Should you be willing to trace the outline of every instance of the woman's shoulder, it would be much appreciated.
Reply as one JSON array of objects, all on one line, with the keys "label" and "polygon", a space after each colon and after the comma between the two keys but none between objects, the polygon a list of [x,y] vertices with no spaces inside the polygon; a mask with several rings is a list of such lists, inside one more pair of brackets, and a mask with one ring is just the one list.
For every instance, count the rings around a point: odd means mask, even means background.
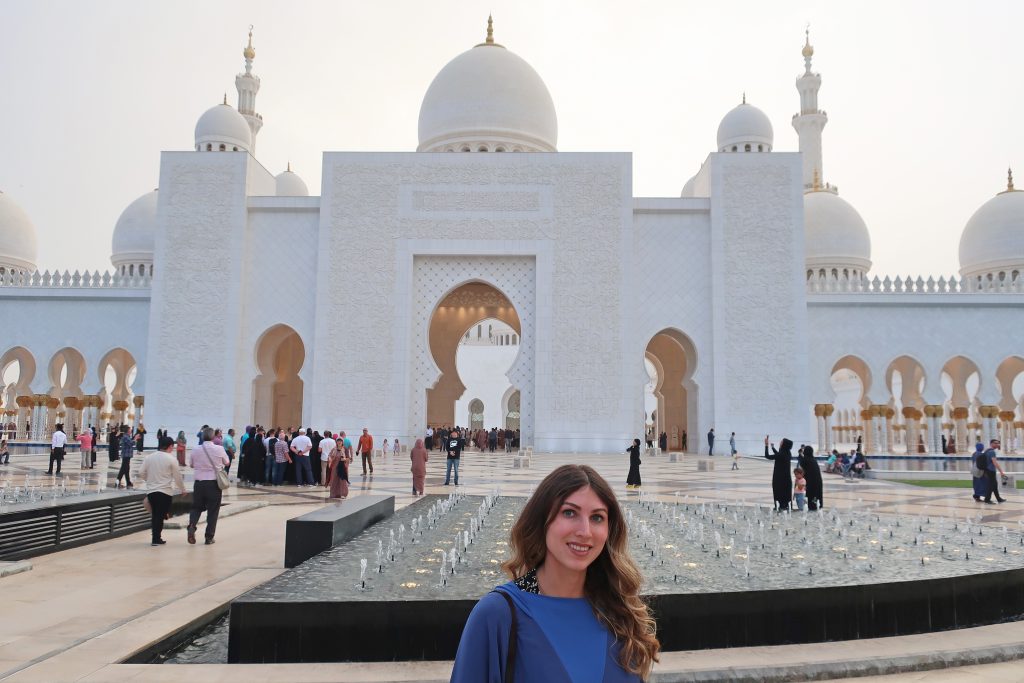
[{"label": "woman's shoulder", "polygon": [[511,591],[518,591],[514,584],[510,582],[493,590],[481,597],[471,612],[469,619],[477,628],[483,627],[490,631],[502,628],[508,628],[511,622],[511,615],[510,606],[506,597],[500,593],[512,595]]}]

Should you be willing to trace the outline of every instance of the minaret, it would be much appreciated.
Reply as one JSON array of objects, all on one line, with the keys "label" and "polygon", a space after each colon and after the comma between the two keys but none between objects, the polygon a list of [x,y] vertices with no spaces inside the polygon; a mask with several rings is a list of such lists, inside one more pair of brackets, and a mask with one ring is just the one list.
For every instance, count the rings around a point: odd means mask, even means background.
[{"label": "minaret", "polygon": [[792,124],[798,134],[800,151],[803,155],[803,182],[806,190],[812,189],[816,174],[820,184],[825,186],[822,162],[822,132],[827,122],[827,114],[818,108],[818,93],[821,83],[820,75],[811,71],[811,61],[814,51],[809,41],[809,28],[805,33],[805,45],[802,51],[805,64],[805,72],[796,81],[796,86],[801,98],[800,112],[793,117]]},{"label": "minaret", "polygon": [[255,111],[255,99],[260,87],[260,78],[252,73],[252,65],[256,54],[252,41],[252,25],[249,26],[248,45],[243,50],[243,56],[245,60],[245,72],[237,75],[235,81],[238,94],[238,103],[237,110],[247,121],[251,130],[252,136],[251,153],[255,154],[257,135],[263,124],[262,116]]}]

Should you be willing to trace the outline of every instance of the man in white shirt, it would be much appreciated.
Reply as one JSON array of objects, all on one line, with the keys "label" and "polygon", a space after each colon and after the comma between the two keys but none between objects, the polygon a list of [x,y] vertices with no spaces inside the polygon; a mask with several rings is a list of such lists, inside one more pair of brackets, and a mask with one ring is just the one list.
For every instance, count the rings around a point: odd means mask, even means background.
[{"label": "man in white shirt", "polygon": [[333,438],[332,431],[324,431],[324,435],[319,444],[321,475],[321,482],[323,486],[329,488],[328,475],[328,466],[330,457],[332,453],[338,446],[337,441]]},{"label": "man in white shirt", "polygon": [[175,439],[162,435],[158,441],[158,450],[146,456],[137,474],[138,478],[146,482],[147,496],[151,511],[152,546],[163,545],[162,533],[164,522],[171,505],[173,496],[186,491],[183,479],[176,457],[171,454],[176,445]]},{"label": "man in white shirt", "polygon": [[308,435],[301,433],[291,441],[290,448],[295,457],[295,473],[297,485],[301,487],[306,486],[313,486],[313,481],[312,470],[310,460],[310,452],[312,448],[312,442]]},{"label": "man in white shirt", "polygon": [[65,453],[65,449],[67,442],[67,436],[63,429],[63,424],[59,423],[55,425],[55,431],[52,436],[51,443],[51,450],[47,474],[53,474],[54,464],[56,461],[56,474],[61,474],[61,466]]}]

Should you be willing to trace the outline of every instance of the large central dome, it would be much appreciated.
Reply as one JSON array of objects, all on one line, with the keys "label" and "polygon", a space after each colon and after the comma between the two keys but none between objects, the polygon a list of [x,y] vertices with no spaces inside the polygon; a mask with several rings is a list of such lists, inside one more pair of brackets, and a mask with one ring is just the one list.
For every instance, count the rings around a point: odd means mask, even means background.
[{"label": "large central dome", "polygon": [[442,151],[556,151],[557,137],[557,119],[552,99],[546,86],[535,70],[523,59],[494,42],[489,22],[487,41],[455,57],[436,76],[424,96],[419,117],[419,144],[417,151],[435,152]]}]

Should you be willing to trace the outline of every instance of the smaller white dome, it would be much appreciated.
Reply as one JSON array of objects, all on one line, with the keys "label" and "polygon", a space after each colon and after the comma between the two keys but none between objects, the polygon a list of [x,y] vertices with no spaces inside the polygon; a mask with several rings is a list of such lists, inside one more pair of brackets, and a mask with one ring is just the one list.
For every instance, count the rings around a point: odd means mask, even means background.
[{"label": "smaller white dome", "polygon": [[683,197],[696,197],[695,189],[697,178],[696,174],[685,183],[680,196]]},{"label": "smaller white dome", "polygon": [[[251,131],[248,123],[243,116],[225,102],[208,109],[198,120],[195,129],[195,143],[197,151],[249,151],[251,147]],[[220,145],[224,145],[224,150],[220,149]]]},{"label": "smaller white dome", "polygon": [[154,189],[138,198],[128,205],[119,218],[115,226],[112,239],[111,263],[117,269],[122,265],[137,264],[151,265],[153,261],[157,216],[158,190]]},{"label": "smaller white dome", "polygon": [[863,274],[871,269],[871,242],[868,228],[860,215],[853,206],[830,190],[808,192],[804,196],[805,245],[805,260],[808,269],[845,269]]},{"label": "smaller white dome", "polygon": [[[747,103],[744,98],[743,102],[725,115],[720,123],[717,134],[717,148],[719,152],[736,151],[740,152],[747,151],[755,152],[759,151],[770,152],[773,145],[773,127],[767,115],[758,108]],[[750,149],[745,148],[749,143]]]},{"label": "smaller white dome", "polygon": [[0,267],[20,271],[35,271],[38,248],[35,228],[25,211],[7,194],[0,191]]},{"label": "smaller white dome", "polygon": [[960,272],[963,277],[1003,272],[1024,272],[1024,191],[1007,190],[986,201],[969,219],[962,233],[959,249]]},{"label": "smaller white dome", "polygon": [[291,169],[289,164],[287,170],[276,176],[276,196],[309,196],[309,192],[307,187],[303,180],[295,173]]}]

